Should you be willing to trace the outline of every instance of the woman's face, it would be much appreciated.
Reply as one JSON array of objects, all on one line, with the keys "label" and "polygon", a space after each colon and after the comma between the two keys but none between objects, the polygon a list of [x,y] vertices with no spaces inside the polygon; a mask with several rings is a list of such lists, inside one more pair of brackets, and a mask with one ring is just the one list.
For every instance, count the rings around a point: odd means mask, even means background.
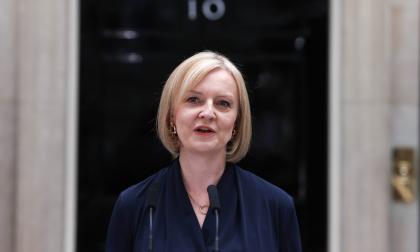
[{"label": "woman's face", "polygon": [[235,81],[230,73],[222,69],[215,69],[208,74],[195,88],[187,92],[181,100],[180,104],[175,108],[173,120],[175,124],[180,142],[180,152],[186,151],[199,153],[220,152],[226,152],[226,146],[232,136],[232,132],[234,128],[239,106],[238,101],[238,92]]}]

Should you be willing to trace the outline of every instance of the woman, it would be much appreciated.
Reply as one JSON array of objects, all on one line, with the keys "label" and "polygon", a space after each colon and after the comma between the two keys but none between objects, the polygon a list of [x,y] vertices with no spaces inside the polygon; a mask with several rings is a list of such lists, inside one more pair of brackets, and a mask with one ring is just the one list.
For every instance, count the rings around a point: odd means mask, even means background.
[{"label": "woman", "polygon": [[[211,251],[220,249],[220,251],[275,251],[290,252],[301,251],[298,226],[292,198],[282,190],[251,173],[244,170],[234,164],[245,156],[249,148],[251,136],[251,117],[248,97],[243,77],[236,67],[225,56],[209,51],[196,54],[182,62],[171,74],[163,89],[157,119],[158,134],[163,144],[175,159],[169,166],[121,193],[114,208],[109,227],[106,248],[106,252],[157,251]],[[210,202],[207,189],[209,185],[217,185],[217,190],[215,202]],[[220,201],[220,208],[214,208],[216,200]]]}]

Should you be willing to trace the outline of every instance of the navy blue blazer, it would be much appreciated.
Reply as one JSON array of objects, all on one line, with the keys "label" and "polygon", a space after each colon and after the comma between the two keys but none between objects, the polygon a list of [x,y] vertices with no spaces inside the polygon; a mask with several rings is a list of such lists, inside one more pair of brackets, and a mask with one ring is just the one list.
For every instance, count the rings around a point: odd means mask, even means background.
[{"label": "navy blue blazer", "polygon": [[[167,167],[141,182],[128,188],[120,194],[114,208],[109,225],[106,246],[106,252],[138,252],[147,251],[149,231],[149,212],[145,209],[147,190],[152,183],[160,183],[159,197],[153,219],[153,251],[157,252],[190,251],[213,251],[215,234],[215,214],[209,211],[201,229],[184,186],[178,158]],[[219,234],[220,238],[219,247],[221,252],[247,251],[282,252],[300,252],[301,248],[299,230],[293,200],[286,192],[251,173],[242,169],[236,165],[228,163],[222,176],[217,186],[221,205],[220,214]]]}]

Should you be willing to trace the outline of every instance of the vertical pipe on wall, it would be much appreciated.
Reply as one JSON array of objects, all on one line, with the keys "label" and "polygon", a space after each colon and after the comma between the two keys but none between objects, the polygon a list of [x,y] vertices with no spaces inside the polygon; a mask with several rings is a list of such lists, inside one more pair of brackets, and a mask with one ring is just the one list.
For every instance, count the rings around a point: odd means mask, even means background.
[{"label": "vertical pipe on wall", "polygon": [[342,29],[341,1],[337,0],[331,0],[329,10],[329,62],[328,71],[329,85],[328,128],[329,129],[328,136],[329,141],[328,146],[328,222],[327,244],[329,252],[337,252],[341,251],[340,246],[340,236],[341,232],[340,219],[340,196],[341,190],[340,186],[341,150],[341,102],[341,89],[340,85],[341,81],[341,40],[342,36],[340,32]]},{"label": "vertical pipe on wall", "polygon": [[79,1],[75,0],[69,0],[67,3],[68,8],[67,9],[67,41],[66,41],[68,50],[66,55],[67,61],[67,69],[66,116],[66,144],[67,144],[65,160],[66,163],[65,182],[64,223],[64,231],[63,252],[76,252],[76,231],[77,187],[77,150],[78,100],[78,76],[79,54],[79,47],[78,43],[79,39]]}]

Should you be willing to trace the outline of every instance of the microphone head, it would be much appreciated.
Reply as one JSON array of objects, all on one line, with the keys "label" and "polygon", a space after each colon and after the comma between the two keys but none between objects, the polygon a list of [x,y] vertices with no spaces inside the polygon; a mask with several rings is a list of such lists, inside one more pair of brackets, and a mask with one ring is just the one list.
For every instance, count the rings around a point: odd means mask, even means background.
[{"label": "microphone head", "polygon": [[148,187],[146,202],[146,208],[151,208],[155,209],[156,208],[159,192],[159,185],[158,183],[155,183],[151,184],[149,188]]},{"label": "microphone head", "polygon": [[217,187],[214,185],[209,185],[207,189],[209,195],[210,207],[211,210],[220,210],[220,206],[221,207],[219,198],[218,193]]}]

